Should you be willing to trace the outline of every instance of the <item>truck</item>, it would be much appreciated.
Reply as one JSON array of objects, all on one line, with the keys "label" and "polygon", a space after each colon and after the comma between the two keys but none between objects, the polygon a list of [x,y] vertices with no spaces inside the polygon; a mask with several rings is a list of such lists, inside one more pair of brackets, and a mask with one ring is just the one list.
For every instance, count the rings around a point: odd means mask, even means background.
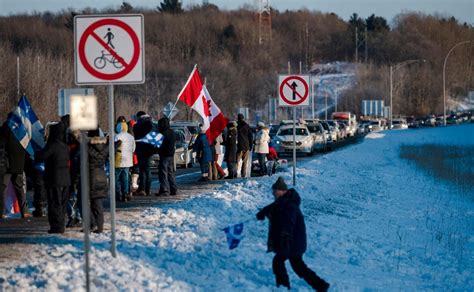
[{"label": "truck", "polygon": [[348,133],[350,137],[354,137],[357,132],[357,125],[356,116],[350,112],[333,112],[332,115],[332,120],[336,120],[339,123],[344,123],[347,127]]}]

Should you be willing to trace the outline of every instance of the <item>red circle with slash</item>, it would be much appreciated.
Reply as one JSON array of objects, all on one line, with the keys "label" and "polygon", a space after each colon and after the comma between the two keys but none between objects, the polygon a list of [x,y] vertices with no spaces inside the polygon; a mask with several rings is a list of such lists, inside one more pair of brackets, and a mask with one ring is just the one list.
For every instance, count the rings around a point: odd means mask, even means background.
[{"label": "red circle with slash", "polygon": [[[281,98],[288,104],[293,105],[298,105],[304,102],[308,96],[309,92],[309,86],[304,79],[299,76],[290,76],[283,80],[283,81],[280,86],[279,90]],[[301,82],[304,86],[304,93],[303,95],[299,93],[296,89],[294,89],[290,83],[291,80],[297,80]],[[286,97],[284,94],[284,90],[285,86],[288,86],[294,94],[296,94],[300,99],[296,101],[292,101],[291,98]]]},{"label": "red circle with slash", "polygon": [[[140,45],[139,38],[131,27],[124,22],[116,19],[102,19],[90,25],[84,32],[81,37],[79,42],[78,53],[81,63],[88,72],[95,77],[104,80],[111,81],[119,79],[130,73],[138,63],[140,55]],[[94,31],[98,28],[104,26],[109,26],[111,25],[116,26],[126,31],[130,37],[133,45],[133,54],[129,63],[128,63],[103,41]],[[90,65],[85,53],[85,45],[89,37],[93,38],[100,44],[118,61],[123,65],[124,69],[118,72],[110,74],[98,71]]]}]

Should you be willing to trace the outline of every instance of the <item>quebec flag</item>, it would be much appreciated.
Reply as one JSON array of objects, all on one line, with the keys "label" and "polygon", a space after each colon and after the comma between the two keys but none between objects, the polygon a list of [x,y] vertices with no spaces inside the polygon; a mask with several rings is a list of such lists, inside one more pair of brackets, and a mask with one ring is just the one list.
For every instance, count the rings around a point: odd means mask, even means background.
[{"label": "quebec flag", "polygon": [[153,132],[153,131],[149,133],[143,138],[135,141],[137,142],[141,142],[143,143],[150,144],[157,148],[161,147],[164,137],[162,134],[155,132]]},{"label": "quebec flag", "polygon": [[237,248],[240,242],[243,238],[242,234],[244,225],[243,223],[240,223],[235,225],[229,226],[223,229],[226,234],[228,246],[230,250]]},{"label": "quebec flag", "polygon": [[9,127],[14,135],[23,147],[33,159],[36,151],[43,149],[45,145],[44,134],[44,128],[34,112],[26,96],[22,96],[19,101],[17,108],[9,114],[7,121]]}]

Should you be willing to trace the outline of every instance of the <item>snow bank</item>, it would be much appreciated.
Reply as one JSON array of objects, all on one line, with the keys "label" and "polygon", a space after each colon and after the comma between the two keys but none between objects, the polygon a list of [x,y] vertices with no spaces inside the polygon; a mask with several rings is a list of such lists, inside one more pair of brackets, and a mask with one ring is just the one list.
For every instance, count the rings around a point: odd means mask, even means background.
[{"label": "snow bank", "polygon": [[[399,158],[399,147],[404,144],[438,143],[474,146],[474,125],[456,127],[386,132],[378,139],[367,139],[361,143],[314,159],[297,167],[297,189],[302,197],[302,210],[305,215],[308,237],[308,250],[304,257],[307,264],[330,283],[332,291],[449,290],[472,291],[474,286],[472,261],[474,257],[474,204],[453,185],[438,182],[421,171],[412,164]],[[93,235],[92,282],[95,290],[104,291],[129,290],[152,291],[160,290],[173,291],[274,291],[274,279],[271,269],[272,254],[266,254],[267,222],[252,221],[244,226],[244,239],[236,250],[228,251],[222,227],[254,218],[256,211],[272,201],[270,187],[276,178],[265,177],[237,182],[226,182],[218,191],[200,195],[188,201],[148,208],[138,212],[119,215],[117,235],[119,256],[115,259],[110,256],[107,234]],[[81,239],[78,233],[75,238],[53,237],[49,239],[35,239],[29,258],[21,263],[13,261],[0,268],[0,278],[4,277],[3,287],[8,289],[77,290],[83,283]],[[287,264],[293,289],[305,291],[310,289],[305,282],[297,277]],[[284,178],[291,183],[291,173],[284,173]]]}]

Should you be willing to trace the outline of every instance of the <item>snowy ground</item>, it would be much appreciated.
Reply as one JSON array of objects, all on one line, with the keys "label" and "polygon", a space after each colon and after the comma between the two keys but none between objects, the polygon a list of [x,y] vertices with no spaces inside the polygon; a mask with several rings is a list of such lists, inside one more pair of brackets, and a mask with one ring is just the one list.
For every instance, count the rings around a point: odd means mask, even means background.
[{"label": "snowy ground", "polygon": [[[302,209],[306,219],[309,248],[304,258],[309,266],[330,283],[332,291],[453,291],[474,291],[474,197],[472,189],[460,188],[452,183],[435,179],[409,161],[400,158],[399,149],[402,144],[450,144],[474,147],[474,124],[455,127],[417,130],[396,131],[370,134],[362,143],[322,156],[298,166],[297,173],[297,189],[302,197]],[[162,290],[185,291],[267,291],[276,290],[271,269],[272,254],[266,254],[267,222],[252,221],[246,224],[244,230],[245,237],[237,249],[229,251],[222,228],[230,224],[252,219],[259,208],[271,202],[270,186],[277,177],[252,179],[242,182],[226,182],[219,190],[200,195],[187,201],[121,214],[118,223],[118,258],[111,258],[109,251],[108,233],[101,235],[93,235],[92,282],[96,291],[151,291]],[[23,255],[0,265],[0,289],[15,290],[38,288],[46,291],[80,289],[83,284],[81,233],[66,237],[33,238],[30,244],[12,245],[12,249]],[[305,291],[309,288],[288,266],[293,289]],[[292,173],[284,173],[284,177],[290,182]]]}]

